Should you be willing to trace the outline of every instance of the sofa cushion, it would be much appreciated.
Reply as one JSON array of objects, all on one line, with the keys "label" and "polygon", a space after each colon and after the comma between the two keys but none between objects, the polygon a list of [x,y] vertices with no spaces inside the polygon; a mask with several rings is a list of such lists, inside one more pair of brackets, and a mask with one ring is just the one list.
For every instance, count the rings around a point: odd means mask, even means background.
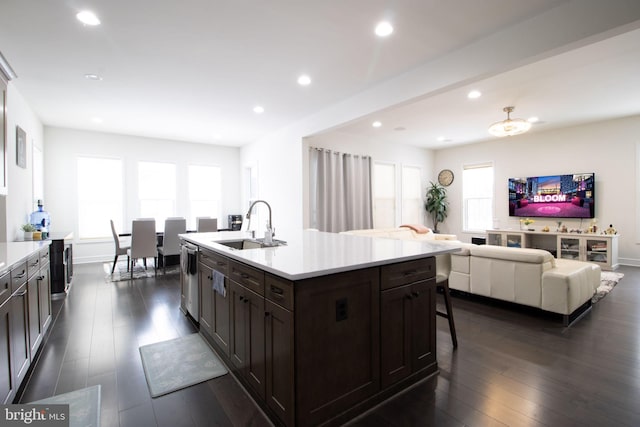
[{"label": "sofa cushion", "polygon": [[529,263],[540,264],[548,262],[555,266],[554,258],[549,252],[541,249],[520,248],[516,248],[488,245],[476,245],[470,249],[472,256],[487,258],[492,258],[504,260]]}]

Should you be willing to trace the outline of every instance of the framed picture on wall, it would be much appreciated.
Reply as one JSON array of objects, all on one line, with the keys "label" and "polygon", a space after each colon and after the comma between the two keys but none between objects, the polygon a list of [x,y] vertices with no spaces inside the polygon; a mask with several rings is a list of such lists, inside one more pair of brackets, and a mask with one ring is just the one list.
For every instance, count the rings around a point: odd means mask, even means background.
[{"label": "framed picture on wall", "polygon": [[16,151],[17,155],[16,159],[17,165],[23,168],[26,168],[27,147],[26,146],[26,133],[23,129],[16,125]]}]

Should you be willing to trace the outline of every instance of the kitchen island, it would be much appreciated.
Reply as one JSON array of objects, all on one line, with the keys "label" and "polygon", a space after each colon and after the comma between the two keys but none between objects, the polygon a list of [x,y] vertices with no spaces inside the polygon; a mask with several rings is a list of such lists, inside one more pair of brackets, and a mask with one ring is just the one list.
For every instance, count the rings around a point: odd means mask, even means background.
[{"label": "kitchen island", "polygon": [[243,232],[193,233],[180,235],[182,239],[198,246],[199,318],[200,331],[226,362],[234,374],[277,425],[297,426],[342,424],[396,393],[438,372],[435,350],[435,255],[458,250],[452,243],[404,241],[310,231],[302,231],[285,235],[286,245],[248,249],[234,249],[252,246],[248,234]]}]

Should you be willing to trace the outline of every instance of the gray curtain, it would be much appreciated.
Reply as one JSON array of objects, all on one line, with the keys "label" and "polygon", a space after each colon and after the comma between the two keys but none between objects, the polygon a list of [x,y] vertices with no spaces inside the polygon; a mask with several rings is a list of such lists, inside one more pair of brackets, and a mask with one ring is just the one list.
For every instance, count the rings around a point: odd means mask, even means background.
[{"label": "gray curtain", "polygon": [[336,232],[358,229],[372,228],[373,221],[372,217],[371,158],[367,156],[362,156],[336,152],[320,148],[310,147],[310,226],[321,231]]}]

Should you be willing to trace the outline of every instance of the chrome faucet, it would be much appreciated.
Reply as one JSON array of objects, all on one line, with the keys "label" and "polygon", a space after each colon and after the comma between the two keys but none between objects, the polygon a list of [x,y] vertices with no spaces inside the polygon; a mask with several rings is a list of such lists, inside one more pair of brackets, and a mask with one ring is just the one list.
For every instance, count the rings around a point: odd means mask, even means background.
[{"label": "chrome faucet", "polygon": [[269,211],[269,217],[267,227],[267,232],[265,236],[265,243],[271,244],[273,236],[275,236],[275,232],[272,226],[272,211],[270,205],[266,201],[262,200],[255,200],[250,206],[246,215],[246,219],[250,220],[251,216],[251,212],[254,206],[258,203],[264,203],[267,207]]}]

